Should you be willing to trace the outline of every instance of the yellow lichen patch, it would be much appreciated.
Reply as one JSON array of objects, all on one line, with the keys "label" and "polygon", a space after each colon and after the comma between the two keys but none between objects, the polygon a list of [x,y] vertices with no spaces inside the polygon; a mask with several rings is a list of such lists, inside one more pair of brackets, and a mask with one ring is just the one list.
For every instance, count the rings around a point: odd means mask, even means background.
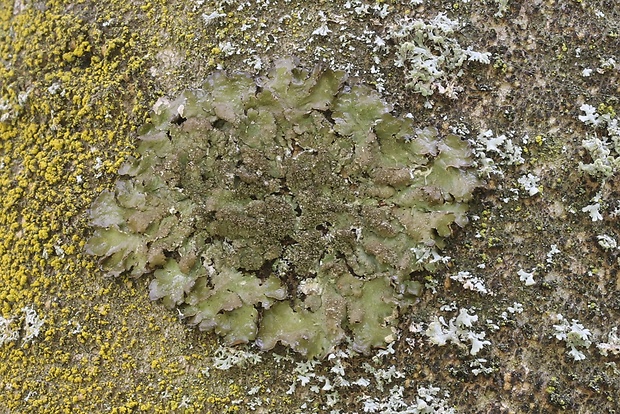
[{"label": "yellow lichen patch", "polygon": [[[218,412],[234,408],[239,392],[218,380],[217,373],[209,377],[196,367],[208,367],[212,342],[202,336],[197,342],[175,316],[149,301],[145,287],[131,280],[115,281],[105,280],[93,260],[82,253],[88,235],[86,210],[96,196],[111,184],[119,166],[134,152],[133,144],[137,128],[146,121],[148,110],[159,94],[149,71],[159,63],[154,58],[167,42],[189,46],[187,39],[205,35],[203,28],[181,29],[163,2],[150,2],[146,8],[135,10],[127,2],[94,3],[51,1],[43,3],[0,2],[0,189],[0,317],[7,322],[7,340],[0,341],[0,411],[49,413],[138,412]],[[193,13],[193,18],[200,19],[200,13]]]}]

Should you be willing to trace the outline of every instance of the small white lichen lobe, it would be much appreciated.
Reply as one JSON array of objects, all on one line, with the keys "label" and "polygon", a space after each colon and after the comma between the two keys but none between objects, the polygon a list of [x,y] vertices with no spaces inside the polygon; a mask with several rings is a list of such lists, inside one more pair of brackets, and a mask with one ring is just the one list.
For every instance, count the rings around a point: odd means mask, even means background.
[{"label": "small white lichen lobe", "polygon": [[585,354],[577,348],[589,348],[592,343],[590,330],[585,328],[579,321],[574,319],[570,322],[561,315],[557,313],[556,318],[560,324],[553,325],[556,331],[555,335],[556,339],[565,341],[568,349],[567,353],[577,362],[586,358]]},{"label": "small white lichen lobe", "polygon": [[405,67],[405,75],[408,81],[407,86],[423,96],[430,96],[437,92],[455,100],[463,88],[456,82],[463,73],[462,67],[468,62],[490,63],[490,53],[476,51],[470,46],[462,48],[453,35],[460,26],[458,20],[452,20],[443,13],[440,13],[428,21],[407,17],[402,19],[390,28],[389,35],[396,44],[396,67]]},{"label": "small white lichen lobe", "polygon": [[460,308],[458,316],[451,318],[447,323],[442,315],[439,317],[435,316],[426,329],[425,334],[431,343],[439,346],[443,346],[450,342],[459,346],[465,346],[465,342],[470,342],[470,355],[476,355],[486,345],[491,345],[490,341],[484,339],[486,335],[485,331],[476,332],[471,329],[478,320],[478,316],[474,313],[470,314],[470,310],[464,308]]},{"label": "small white lichen lobe", "polygon": [[[579,109],[585,113],[578,116],[579,120],[585,124],[593,127],[597,130],[604,130],[604,136],[597,133],[582,140],[582,145],[588,152],[592,161],[591,163],[579,162],[579,168],[591,176],[602,178],[603,181],[615,174],[620,164],[620,127],[618,124],[618,119],[613,111],[603,111],[602,113],[596,108],[588,104],[583,104]],[[609,109],[603,106],[602,109]]]}]

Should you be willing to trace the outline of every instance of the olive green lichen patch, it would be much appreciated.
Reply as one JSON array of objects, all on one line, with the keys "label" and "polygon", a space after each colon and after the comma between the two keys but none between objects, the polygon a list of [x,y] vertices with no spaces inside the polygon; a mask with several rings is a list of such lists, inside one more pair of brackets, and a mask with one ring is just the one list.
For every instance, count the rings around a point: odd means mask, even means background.
[{"label": "olive green lichen patch", "polygon": [[465,224],[467,204],[478,181],[469,169],[472,162],[469,145],[454,134],[441,138],[433,128],[417,129],[411,119],[396,117],[373,89],[348,82],[344,73],[327,70],[304,71],[289,60],[278,62],[268,75],[256,80],[246,74],[213,73],[199,90],[186,91],[174,101],[160,100],[155,106],[150,123],[142,127],[138,152],[142,156],[121,166],[115,190],[102,193],[89,210],[94,233],[85,250],[99,257],[109,275],[151,276],[150,297],[170,307],[179,307],[184,316],[203,330],[214,330],[232,344],[254,341],[264,351],[280,342],[309,357],[325,355],[348,337],[357,351],[363,352],[390,342],[399,311],[409,307],[420,286],[411,276],[414,271],[433,271],[437,263],[421,260],[421,253],[441,248],[454,223]]}]

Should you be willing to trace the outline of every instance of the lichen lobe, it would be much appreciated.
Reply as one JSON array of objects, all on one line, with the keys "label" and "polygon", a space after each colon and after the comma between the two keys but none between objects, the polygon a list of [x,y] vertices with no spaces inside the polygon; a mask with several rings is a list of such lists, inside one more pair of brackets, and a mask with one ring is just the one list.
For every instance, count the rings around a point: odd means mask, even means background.
[{"label": "lichen lobe", "polygon": [[419,260],[419,249],[441,248],[454,223],[466,223],[466,204],[478,182],[470,168],[472,161],[466,142],[452,135],[440,139],[434,128],[417,129],[410,118],[396,118],[374,90],[362,85],[349,84],[344,73],[318,69],[307,72],[288,60],[278,62],[268,76],[256,80],[245,74],[213,73],[199,90],[185,92],[173,102],[158,101],[150,123],[141,128],[140,158],[122,165],[115,190],[102,193],[89,210],[94,233],[85,250],[99,257],[108,274],[151,275],[150,297],[170,307],[178,306],[189,321],[204,330],[214,330],[232,344],[253,341],[263,349],[271,349],[279,342],[309,357],[325,355],[349,336],[357,352],[384,345],[393,332],[398,313],[409,306],[419,288],[409,275],[418,270],[434,270],[435,264]]}]

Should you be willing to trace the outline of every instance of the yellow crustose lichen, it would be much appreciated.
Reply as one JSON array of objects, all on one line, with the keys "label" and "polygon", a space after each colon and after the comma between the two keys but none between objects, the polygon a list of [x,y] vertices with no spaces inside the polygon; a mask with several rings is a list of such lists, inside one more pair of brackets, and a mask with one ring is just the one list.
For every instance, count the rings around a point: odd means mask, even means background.
[{"label": "yellow crustose lichen", "polygon": [[[144,122],[152,96],[145,96],[141,90],[156,90],[143,84],[149,81],[147,58],[162,49],[162,42],[168,41],[189,50],[179,18],[192,18],[191,14],[173,14],[159,1],[151,2],[148,14],[158,17],[159,25],[152,25],[143,13],[125,2],[111,1],[104,5],[52,0],[44,3],[0,2],[0,214],[0,315],[18,335],[0,346],[0,407],[11,412],[63,413],[122,412],[169,412],[183,406],[186,413],[231,406],[227,403],[208,404],[207,398],[226,399],[233,391],[214,388],[199,374],[187,377],[187,360],[203,365],[208,358],[209,343],[204,348],[161,350],[167,334],[163,327],[175,320],[174,316],[159,317],[129,280],[124,287],[100,279],[92,260],[81,253],[86,239],[84,213],[94,196],[104,190],[121,163],[132,153],[135,128]],[[44,322],[37,337],[25,341],[23,308],[33,308]],[[151,360],[160,361],[151,369]],[[161,31],[169,33],[161,40]]]}]

